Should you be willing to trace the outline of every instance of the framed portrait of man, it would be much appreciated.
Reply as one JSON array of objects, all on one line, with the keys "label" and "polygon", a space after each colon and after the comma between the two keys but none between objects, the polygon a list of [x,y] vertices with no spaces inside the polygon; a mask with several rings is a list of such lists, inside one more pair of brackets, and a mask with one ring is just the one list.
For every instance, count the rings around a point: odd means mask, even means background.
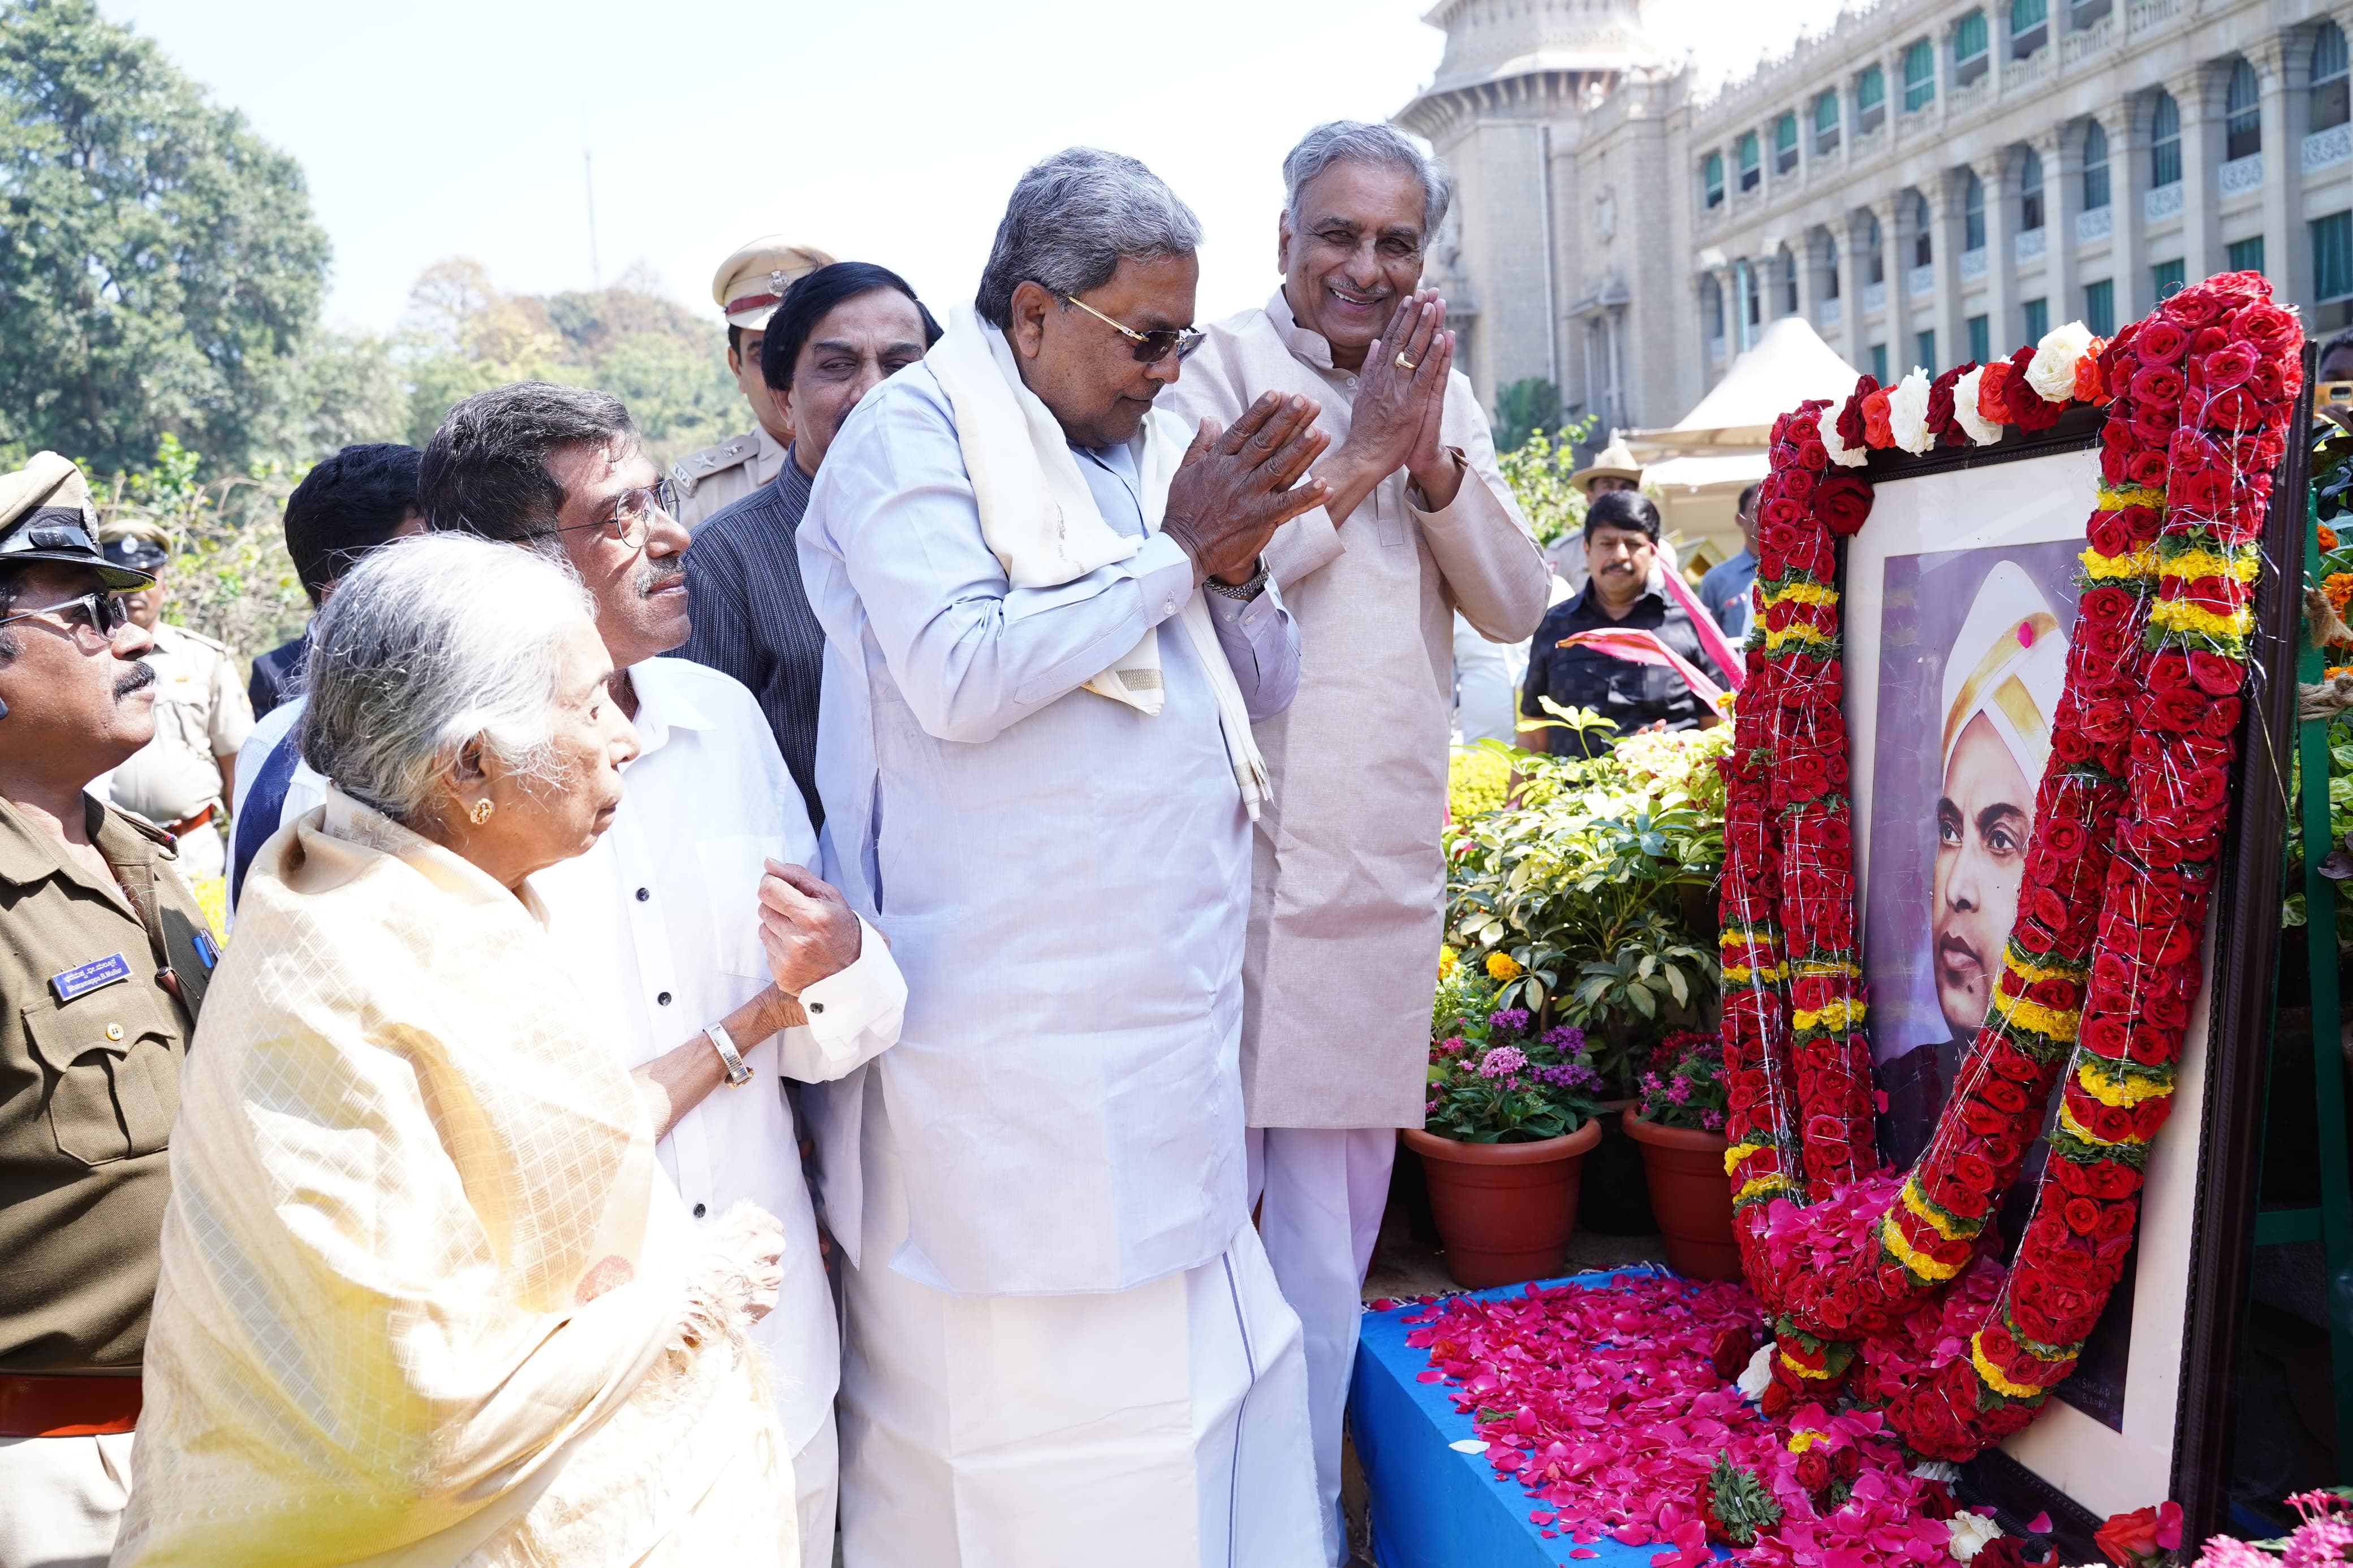
[{"label": "framed portrait of man", "polygon": [[[1963,1057],[1981,1021],[2014,915],[2076,615],[2080,563],[2099,479],[2097,414],[2087,410],[2057,429],[2015,445],[1916,457],[1873,455],[1872,514],[1843,552],[1845,711],[1854,763],[1851,793],[1883,1157],[1901,1169],[1926,1149]],[[2249,857],[2228,850],[2202,954],[2206,981],[2184,1043],[2171,1117],[2151,1156],[2135,1254],[2076,1366],[2032,1425],[1976,1464],[2005,1505],[2031,1516],[2034,1499],[2090,1521],[2181,1494],[2184,1468],[2212,1464],[2221,1441],[2211,1382],[2225,1377],[2229,1351],[2194,1345],[2236,1321],[2212,1321],[2212,1290],[2200,1287],[2201,1248],[2245,1247],[2253,1209],[2247,1130],[2260,1128],[2260,1082],[2230,1073],[2227,1105],[2209,1100],[2218,1050],[2236,1062],[2264,1048],[2253,1007],[2236,1004],[2258,973],[2267,986],[2277,947],[2276,875],[2268,894],[2249,879]],[[2277,739],[2241,738],[2241,781],[2284,753],[2287,710],[2260,699],[2249,703],[2249,726],[2273,725]],[[2012,1246],[2031,1209],[2044,1162],[2040,1142],[2002,1207],[1999,1229]],[[2274,619],[2253,689],[2288,668]],[[2281,821],[2253,825],[2275,862]],[[2281,490],[2302,522],[2301,474]],[[2250,837],[2243,805],[2232,841]]]}]

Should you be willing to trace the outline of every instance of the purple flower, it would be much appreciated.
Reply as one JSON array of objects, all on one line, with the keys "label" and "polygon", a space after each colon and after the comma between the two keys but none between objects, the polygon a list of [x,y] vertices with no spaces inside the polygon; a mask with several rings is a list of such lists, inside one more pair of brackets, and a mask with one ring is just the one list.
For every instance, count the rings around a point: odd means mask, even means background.
[{"label": "purple flower", "polygon": [[1658,1074],[1653,1071],[1645,1071],[1641,1080],[1641,1087],[1645,1095],[1654,1095],[1663,1092],[1663,1087]]},{"label": "purple flower", "polygon": [[1467,1049],[1467,1042],[1461,1036],[1454,1036],[1448,1038],[1439,1044],[1438,1050],[1448,1056],[1458,1055]]},{"label": "purple flower", "polygon": [[1704,1111],[1702,1117],[1702,1123],[1704,1130],[1712,1131],[1719,1131],[1723,1128],[1725,1119],[1723,1112],[1711,1109]]},{"label": "purple flower", "polygon": [[1542,1035],[1542,1043],[1566,1055],[1574,1055],[1583,1050],[1586,1044],[1585,1031],[1572,1026],[1558,1026]]},{"label": "purple flower", "polygon": [[1689,1101],[1692,1090],[1688,1079],[1678,1073],[1669,1082],[1666,1091],[1668,1100],[1677,1105]]},{"label": "purple flower", "polygon": [[1504,1078],[1516,1073],[1526,1066],[1526,1058],[1519,1048],[1509,1046],[1501,1046],[1490,1050],[1479,1065],[1478,1071],[1481,1076],[1489,1079]]},{"label": "purple flower", "polygon": [[1525,1033],[1530,1022],[1530,1013],[1525,1009],[1514,1008],[1496,1011],[1490,1015],[1489,1021],[1492,1029],[1518,1033]]}]

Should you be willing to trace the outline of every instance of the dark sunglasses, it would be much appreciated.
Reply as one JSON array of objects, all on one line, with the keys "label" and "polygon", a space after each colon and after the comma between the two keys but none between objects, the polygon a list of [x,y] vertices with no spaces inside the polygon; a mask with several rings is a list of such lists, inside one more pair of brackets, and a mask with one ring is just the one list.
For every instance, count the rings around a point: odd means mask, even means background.
[{"label": "dark sunglasses", "polygon": [[1206,333],[1197,329],[1157,329],[1148,331],[1138,331],[1124,325],[1073,297],[1065,295],[1064,300],[1109,325],[1131,342],[1134,358],[1140,363],[1149,364],[1157,363],[1173,353],[1180,362],[1190,355],[1204,340]]},{"label": "dark sunglasses", "polygon": [[119,593],[101,588],[51,605],[12,613],[0,617],[0,626],[34,618],[55,618],[70,630],[87,627],[110,642],[132,618],[128,600]]}]

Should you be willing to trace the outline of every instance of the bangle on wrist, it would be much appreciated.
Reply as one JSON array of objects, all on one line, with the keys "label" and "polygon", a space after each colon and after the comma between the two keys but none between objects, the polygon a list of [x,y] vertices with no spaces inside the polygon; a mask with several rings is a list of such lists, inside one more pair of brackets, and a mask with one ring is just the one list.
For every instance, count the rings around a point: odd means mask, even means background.
[{"label": "bangle on wrist", "polygon": [[754,1076],[725,1027],[722,1024],[714,1023],[706,1026],[704,1033],[725,1066],[725,1080],[729,1087],[743,1087]]}]

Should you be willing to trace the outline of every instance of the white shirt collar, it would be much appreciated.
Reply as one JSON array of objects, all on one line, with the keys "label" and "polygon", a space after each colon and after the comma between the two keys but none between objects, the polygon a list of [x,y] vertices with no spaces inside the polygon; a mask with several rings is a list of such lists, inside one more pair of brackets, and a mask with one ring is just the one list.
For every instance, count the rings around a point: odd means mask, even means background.
[{"label": "white shirt collar", "polygon": [[715,728],[715,721],[695,702],[670,671],[679,661],[666,658],[653,658],[629,668],[639,707],[633,721],[638,736],[641,758],[667,745],[672,729],[703,731]]}]

